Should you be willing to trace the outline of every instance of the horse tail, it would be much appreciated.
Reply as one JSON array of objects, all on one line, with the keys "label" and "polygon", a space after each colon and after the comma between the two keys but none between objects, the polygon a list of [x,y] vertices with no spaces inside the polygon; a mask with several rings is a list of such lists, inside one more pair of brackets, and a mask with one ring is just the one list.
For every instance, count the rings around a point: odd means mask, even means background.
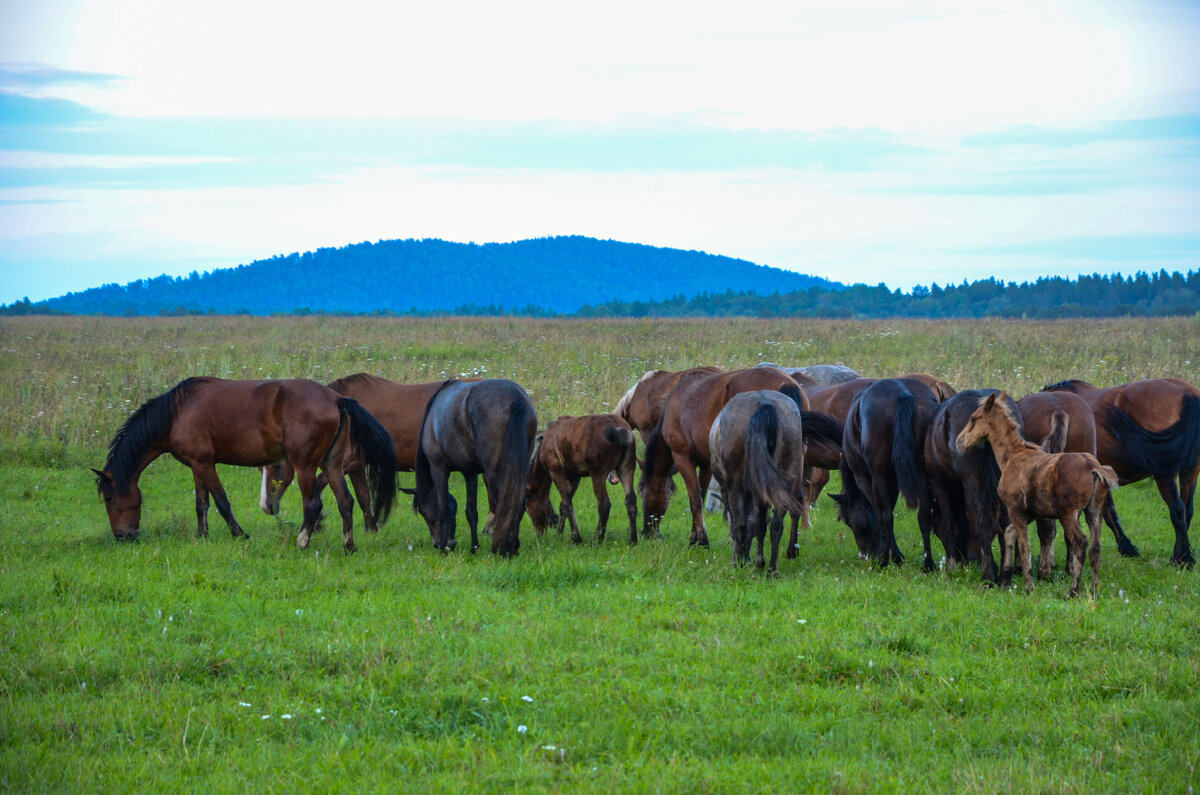
[{"label": "horse tail", "polygon": [[1195,467],[1200,458],[1200,397],[1185,393],[1180,410],[1180,417],[1173,425],[1160,431],[1149,431],[1137,423],[1128,413],[1113,405],[1103,420],[1103,425],[1117,441],[1121,449],[1106,451],[1112,459],[1152,477],[1168,476]]},{"label": "horse tail", "polygon": [[793,494],[793,485],[786,474],[775,464],[774,455],[778,442],[779,422],[777,410],[773,404],[765,403],[757,408],[748,423],[745,450],[744,472],[746,488],[760,504],[764,503],[796,515],[802,511],[803,498]]},{"label": "horse tail", "polygon": [[658,423],[645,440],[645,451],[642,463],[642,475],[639,485],[639,490],[644,489],[650,475],[658,464],[658,460],[665,455],[669,457],[670,452],[663,437],[663,426],[665,411]]},{"label": "horse tail", "polygon": [[821,412],[801,410],[801,418],[803,439],[808,448],[805,463],[831,470],[837,468],[841,458],[841,449],[844,430],[844,425],[835,417]]},{"label": "horse tail", "polygon": [[786,383],[779,387],[777,391],[787,397],[791,398],[796,404],[798,409],[802,411],[806,410],[804,403],[805,395],[798,385]]},{"label": "horse tail", "polygon": [[493,551],[506,556],[516,555],[519,548],[519,524],[526,505],[526,487],[529,480],[532,463],[531,451],[535,443],[536,431],[532,437],[528,428],[531,416],[536,430],[536,414],[532,405],[522,393],[521,399],[514,399],[511,406],[503,440],[498,469],[494,476],[499,486],[494,513],[496,523],[493,529]]},{"label": "horse tail", "polygon": [[910,509],[916,509],[922,485],[922,477],[917,465],[917,451],[915,427],[915,397],[910,391],[905,390],[896,398],[893,422],[892,460],[899,489]]},{"label": "horse tail", "polygon": [[364,464],[372,497],[372,509],[380,525],[386,521],[394,504],[396,493],[396,477],[398,468],[395,449],[391,436],[375,417],[352,398],[343,397],[338,399],[338,407],[343,416],[349,419],[350,441],[356,455]]},{"label": "horse tail", "polygon": [[1048,454],[1060,453],[1065,452],[1070,421],[1068,413],[1060,409],[1055,409],[1050,420],[1050,430],[1040,444],[1041,449]]},{"label": "horse tail", "polygon": [[613,470],[619,475],[628,472],[631,476],[636,467],[635,453],[636,447],[632,430],[619,426],[613,426],[606,429],[605,434],[606,439],[611,446],[622,451]]}]

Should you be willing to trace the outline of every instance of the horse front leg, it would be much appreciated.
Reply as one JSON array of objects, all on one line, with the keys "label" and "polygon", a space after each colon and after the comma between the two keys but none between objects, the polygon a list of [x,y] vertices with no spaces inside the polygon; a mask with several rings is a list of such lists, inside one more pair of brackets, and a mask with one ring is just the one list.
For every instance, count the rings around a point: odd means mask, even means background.
[{"label": "horse front leg", "polygon": [[[689,507],[692,517],[692,530],[689,540],[690,545],[709,547],[709,541],[705,526],[703,504],[704,496],[697,470],[697,465],[686,456],[673,454],[676,466],[684,482],[689,497]],[[706,486],[709,473],[707,468],[704,473]]]},{"label": "horse front leg", "polygon": [[1170,562],[1174,564],[1190,568],[1195,565],[1195,558],[1191,548],[1188,536],[1188,508],[1184,503],[1178,486],[1173,476],[1165,476],[1154,479],[1161,497],[1167,505],[1169,510],[1170,520],[1175,531],[1175,543]]},{"label": "horse front leg", "polygon": [[[192,466],[194,479],[197,489],[197,513],[199,518],[201,511],[201,503],[200,492],[202,488],[213,498],[219,513],[230,528],[231,534],[234,538],[243,537],[248,537],[234,517],[231,506],[216,470],[214,464],[201,464]],[[204,518],[197,530],[200,536],[207,536],[207,508],[208,500],[207,496],[203,499]]]},{"label": "horse front leg", "polygon": [[[478,538],[478,490],[479,484],[477,475],[469,475],[464,473],[465,496],[466,504],[464,508],[464,512],[471,534],[471,553],[476,552],[480,546]],[[491,536],[492,526],[492,518],[490,508],[485,528],[485,533]]]}]

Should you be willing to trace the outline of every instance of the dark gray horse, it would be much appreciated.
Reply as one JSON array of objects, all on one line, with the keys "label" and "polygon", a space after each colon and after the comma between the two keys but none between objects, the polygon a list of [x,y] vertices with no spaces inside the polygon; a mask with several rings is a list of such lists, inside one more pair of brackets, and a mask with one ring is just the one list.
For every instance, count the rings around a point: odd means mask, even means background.
[{"label": "dark gray horse", "polygon": [[[450,380],[429,400],[421,429],[415,468],[417,484],[414,507],[426,521],[436,548],[446,551],[455,548],[455,503],[448,490],[449,472],[459,471],[469,478],[482,474],[490,505],[483,532],[492,535],[492,552],[505,556],[517,555],[519,547],[519,525],[525,509],[526,489],[537,426],[537,414],[525,390],[511,380],[491,379],[470,383]],[[480,546],[472,526],[472,552]]]},{"label": "dark gray horse", "polygon": [[766,362],[755,365],[759,367],[774,367],[794,376],[798,373],[805,376],[818,384],[825,385],[832,385],[857,379],[862,377],[858,372],[847,366],[838,364],[822,364],[799,367],[785,367]]},{"label": "dark gray horse", "polygon": [[771,538],[770,573],[777,573],[779,545],[783,533],[783,513],[799,514],[803,504],[803,480],[804,446],[801,412],[794,400],[777,391],[754,391],[736,395],[724,406],[711,428],[709,437],[712,473],[721,487],[728,509],[735,566],[749,562],[750,540],[757,539],[756,567],[762,568],[765,563],[763,547],[769,509],[776,509],[770,524]]}]

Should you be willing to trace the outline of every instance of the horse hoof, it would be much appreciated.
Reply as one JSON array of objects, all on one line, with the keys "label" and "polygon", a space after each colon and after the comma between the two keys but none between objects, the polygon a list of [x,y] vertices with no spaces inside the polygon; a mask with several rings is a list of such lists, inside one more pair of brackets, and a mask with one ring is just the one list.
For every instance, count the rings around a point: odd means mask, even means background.
[{"label": "horse hoof", "polygon": [[344,545],[344,552],[347,554],[354,554],[357,550],[355,544],[352,543]]},{"label": "horse hoof", "polygon": [[1136,546],[1131,543],[1118,546],[1118,551],[1121,556],[1126,557],[1140,557],[1140,551]]}]

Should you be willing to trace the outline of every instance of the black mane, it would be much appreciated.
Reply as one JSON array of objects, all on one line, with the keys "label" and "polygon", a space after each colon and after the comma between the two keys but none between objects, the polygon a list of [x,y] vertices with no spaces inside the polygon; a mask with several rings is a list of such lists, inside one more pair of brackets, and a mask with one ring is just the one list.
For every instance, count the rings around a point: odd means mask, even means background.
[{"label": "black mane", "polygon": [[368,382],[377,378],[369,373],[359,372],[339,378],[327,384],[328,387],[339,394],[346,394],[345,390],[351,386],[359,382]]},{"label": "black mane", "polygon": [[112,474],[114,481],[120,485],[126,484],[147,448],[169,431],[180,404],[187,399],[192,388],[199,383],[208,379],[193,377],[180,382],[165,393],[149,400],[139,406],[118,430],[108,445],[108,454],[104,469]]},{"label": "black mane", "polygon": [[1041,391],[1045,392],[1052,391],[1068,391],[1073,393],[1077,393],[1077,386],[1087,384],[1083,381],[1078,379],[1069,379],[1044,386]]}]

